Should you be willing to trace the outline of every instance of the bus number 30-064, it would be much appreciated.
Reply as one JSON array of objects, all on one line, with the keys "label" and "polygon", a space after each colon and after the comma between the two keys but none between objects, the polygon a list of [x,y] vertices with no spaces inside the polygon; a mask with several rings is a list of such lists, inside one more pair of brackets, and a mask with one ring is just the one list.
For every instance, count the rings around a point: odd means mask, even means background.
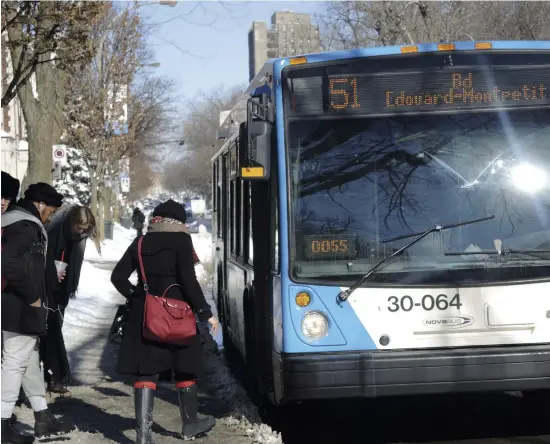
[{"label": "bus number 30-064", "polygon": [[447,310],[448,308],[453,307],[460,309],[462,305],[459,294],[455,294],[449,301],[449,296],[442,294],[436,295],[438,296],[425,295],[419,300],[415,301],[411,296],[406,295],[400,298],[396,296],[390,296],[388,299],[388,311],[393,312],[403,311],[408,312],[416,308],[426,311],[431,311],[435,309],[441,311]]}]

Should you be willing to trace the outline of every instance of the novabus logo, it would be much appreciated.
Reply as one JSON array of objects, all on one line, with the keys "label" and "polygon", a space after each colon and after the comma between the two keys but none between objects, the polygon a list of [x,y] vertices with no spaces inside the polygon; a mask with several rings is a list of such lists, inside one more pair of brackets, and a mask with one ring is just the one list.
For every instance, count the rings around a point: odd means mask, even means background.
[{"label": "novabus logo", "polygon": [[423,321],[423,326],[430,328],[453,329],[459,328],[463,328],[473,324],[475,320],[474,321],[474,317],[462,315],[464,316],[450,316],[438,318],[430,318]]}]

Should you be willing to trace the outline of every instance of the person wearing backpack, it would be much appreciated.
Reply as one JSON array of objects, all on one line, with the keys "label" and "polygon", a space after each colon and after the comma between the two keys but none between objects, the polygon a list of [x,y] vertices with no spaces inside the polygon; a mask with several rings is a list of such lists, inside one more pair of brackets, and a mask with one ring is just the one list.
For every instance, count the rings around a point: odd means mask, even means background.
[{"label": "person wearing backpack", "polygon": [[45,266],[48,237],[44,224],[61,205],[63,197],[51,185],[44,183],[37,183],[29,186],[23,198],[12,208],[3,214],[1,220],[2,232],[2,248],[1,273],[6,282],[1,294],[2,312],[1,324],[4,341],[1,387],[1,429],[2,443],[34,443],[34,437],[21,434],[14,426],[13,411],[22,386],[34,411],[35,421],[34,431],[36,438],[73,431],[75,427],[54,417],[47,406],[44,379],[39,362],[39,337],[45,335],[48,311],[45,278]]}]

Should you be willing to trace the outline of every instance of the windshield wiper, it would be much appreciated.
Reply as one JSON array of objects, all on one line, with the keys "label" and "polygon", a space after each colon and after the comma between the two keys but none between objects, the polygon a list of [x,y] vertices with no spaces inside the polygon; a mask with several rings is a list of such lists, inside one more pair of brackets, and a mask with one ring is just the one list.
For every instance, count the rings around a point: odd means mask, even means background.
[{"label": "windshield wiper", "polygon": [[494,215],[482,218],[443,226],[439,225],[436,225],[423,232],[410,235],[402,236],[383,242],[385,243],[414,236],[418,236],[407,244],[383,259],[374,266],[363,276],[348,289],[340,292],[337,297],[337,302],[340,306],[342,301],[346,301],[353,292],[358,288],[380,267],[394,257],[400,254],[433,232],[437,232],[456,227],[494,219]]},{"label": "windshield wiper", "polygon": [[[461,226],[494,219],[495,217],[494,215],[486,217],[472,220],[443,226],[437,230],[433,231],[440,231]],[[399,236],[388,240],[382,241],[383,244],[392,242],[416,236],[420,236],[424,232],[419,232],[411,234]]]},{"label": "windshield wiper", "polygon": [[474,255],[499,255],[506,256],[511,254],[515,254],[534,255],[535,258],[540,258],[534,254],[546,254],[550,253],[550,250],[539,250],[535,249],[529,250],[504,249],[502,250],[482,250],[478,251],[458,252],[446,252],[444,256],[451,256]]}]

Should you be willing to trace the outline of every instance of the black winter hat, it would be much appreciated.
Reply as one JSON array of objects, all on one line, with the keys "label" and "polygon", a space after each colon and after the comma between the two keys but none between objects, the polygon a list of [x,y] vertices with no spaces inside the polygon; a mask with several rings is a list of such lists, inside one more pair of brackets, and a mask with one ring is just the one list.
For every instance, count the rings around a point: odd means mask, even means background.
[{"label": "black winter hat", "polygon": [[53,207],[61,207],[63,199],[63,195],[59,193],[50,185],[46,183],[40,182],[39,183],[33,184],[29,186],[25,193],[25,199],[35,202],[43,202],[47,205]]},{"label": "black winter hat", "polygon": [[10,201],[15,201],[19,193],[20,187],[20,181],[9,174],[3,171],[1,173],[1,196],[4,198],[12,200]]},{"label": "black winter hat", "polygon": [[178,203],[171,199],[168,200],[160,204],[154,209],[153,213],[153,217],[162,217],[174,219],[184,223],[186,222],[186,218],[187,216],[185,208],[183,205]]}]

